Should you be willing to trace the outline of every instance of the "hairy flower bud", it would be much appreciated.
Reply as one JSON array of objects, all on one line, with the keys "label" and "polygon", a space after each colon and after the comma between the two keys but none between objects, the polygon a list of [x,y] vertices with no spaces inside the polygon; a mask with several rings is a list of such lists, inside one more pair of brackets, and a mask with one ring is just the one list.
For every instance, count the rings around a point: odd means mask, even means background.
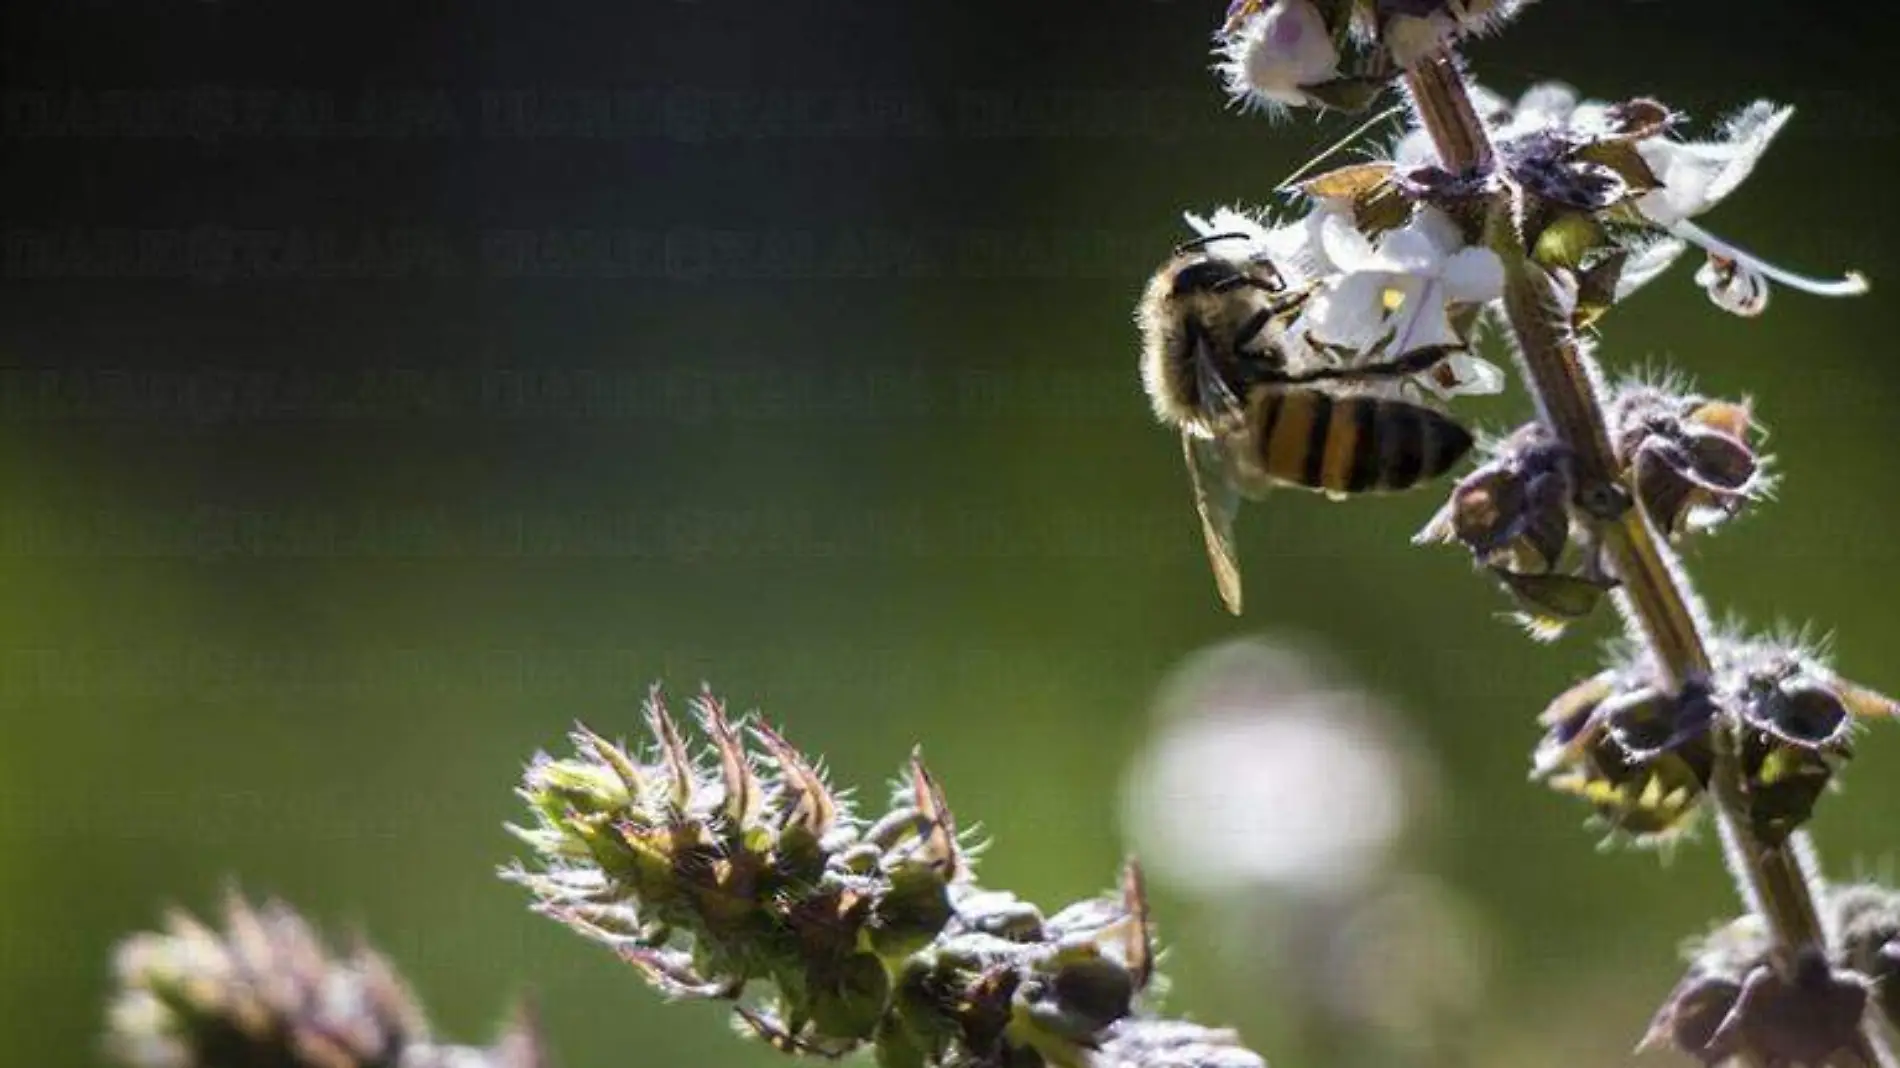
[{"label": "hairy flower bud", "polygon": [[1488,446],[1488,459],[1454,486],[1448,503],[1414,539],[1418,543],[1438,542],[1460,544],[1471,552],[1475,563],[1493,576],[1518,601],[1522,621],[1539,637],[1554,637],[1569,623],[1590,613],[1613,583],[1608,577],[1586,523],[1580,522],[1573,505],[1576,487],[1571,453],[1535,422]]},{"label": "hairy flower bud", "polygon": [[1755,450],[1762,433],[1748,403],[1715,400],[1664,385],[1629,383],[1618,389],[1606,412],[1618,458],[1633,478],[1639,499],[1659,528],[1672,537],[1711,530],[1739,513],[1742,508],[1771,494],[1775,483],[1767,470],[1771,459]]},{"label": "hairy flower bud", "polygon": [[216,930],[179,911],[169,916],[165,932],[135,935],[120,946],[115,967],[119,991],[110,1011],[109,1048],[121,1062],[135,1068],[224,1068],[234,1065],[280,1068],[538,1068],[546,1063],[532,1025],[523,1018],[491,1049],[432,1045],[421,1008],[386,959],[360,943],[346,958],[331,955],[308,924],[288,906],[272,901],[257,909],[233,893],[226,900],[223,930]]},{"label": "hairy flower bud", "polygon": [[1685,827],[1705,795],[1714,758],[1712,732],[1721,731],[1735,740],[1747,817],[1759,842],[1778,845],[1811,817],[1814,804],[1851,753],[1848,739],[1856,718],[1891,717],[1895,708],[1889,699],[1836,677],[1816,653],[1793,641],[1724,636],[1711,643],[1714,673],[1670,691],[1644,656],[1619,653],[1607,669],[1560,694],[1540,718],[1546,731],[1533,756],[1534,775],[1553,789],[1589,802],[1602,822],[1640,843],[1667,841]]},{"label": "hairy flower bud", "polygon": [[1372,5],[1381,40],[1395,63],[1402,67],[1410,67],[1423,59],[1443,53],[1461,38],[1491,32],[1515,15],[1527,0],[1375,0]]},{"label": "hairy flower bud", "polygon": [[1265,4],[1241,1],[1230,10],[1229,28],[1223,31],[1221,45],[1223,60],[1220,69],[1230,94],[1235,98],[1264,106],[1300,107],[1319,102],[1307,90],[1338,78],[1340,58],[1333,32],[1313,0],[1273,0]]},{"label": "hairy flower bud", "polygon": [[1730,922],[1689,947],[1690,969],[1657,1013],[1641,1048],[1669,1046],[1711,1065],[1735,1061],[1769,1065],[1819,1065],[1833,1063],[1835,1055],[1858,1047],[1863,1016],[1871,998],[1893,1018],[1892,964],[1886,954],[1900,928],[1900,895],[1878,885],[1831,888],[1818,904],[1829,917],[1828,927],[1841,933],[1832,953],[1808,946],[1785,973],[1777,969],[1770,940],[1759,917],[1751,914]]},{"label": "hairy flower bud", "polygon": [[1622,663],[1572,687],[1551,704],[1540,719],[1547,731],[1533,755],[1534,776],[1556,791],[1585,800],[1606,828],[1639,844],[1667,844],[1686,830],[1705,796],[1713,759],[1706,732],[1713,712],[1704,688],[1669,696],[1650,684],[1639,665]]}]

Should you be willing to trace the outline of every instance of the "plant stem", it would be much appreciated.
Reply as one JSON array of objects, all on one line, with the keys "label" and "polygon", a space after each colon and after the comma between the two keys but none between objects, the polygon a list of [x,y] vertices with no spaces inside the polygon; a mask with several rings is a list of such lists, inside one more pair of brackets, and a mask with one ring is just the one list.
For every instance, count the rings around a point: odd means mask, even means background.
[{"label": "plant stem", "polygon": [[[1708,677],[1711,664],[1702,621],[1687,575],[1678,567],[1624,478],[1609,437],[1594,364],[1573,329],[1552,275],[1529,257],[1507,211],[1493,211],[1485,239],[1504,263],[1504,311],[1517,342],[1519,363],[1547,429],[1573,453],[1577,465],[1579,509],[1590,518],[1619,588],[1618,597],[1628,629],[1650,652],[1664,684],[1674,690]],[[1778,968],[1787,976],[1801,952],[1828,947],[1814,897],[1820,876],[1802,863],[1803,838],[1770,846],[1755,834],[1748,812],[1745,783],[1735,733],[1717,729],[1710,790],[1725,849],[1742,898],[1767,926]],[[1423,61],[1404,78],[1419,119],[1448,170],[1467,174],[1492,167],[1493,146],[1472,104],[1455,55]],[[1878,1031],[1868,1031],[1861,1046],[1836,1063],[1866,1065],[1894,1063]]]}]

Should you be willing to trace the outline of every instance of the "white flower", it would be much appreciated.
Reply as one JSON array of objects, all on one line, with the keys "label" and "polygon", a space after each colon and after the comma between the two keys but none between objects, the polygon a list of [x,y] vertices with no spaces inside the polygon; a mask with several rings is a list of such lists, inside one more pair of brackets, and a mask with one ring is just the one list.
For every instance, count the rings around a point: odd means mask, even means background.
[{"label": "white flower", "polygon": [[[1288,369],[1301,372],[1339,364],[1338,357],[1307,346],[1310,339],[1359,363],[1390,359],[1430,345],[1463,346],[1468,339],[1459,337],[1449,322],[1450,305],[1487,303],[1501,295],[1502,269],[1493,253],[1465,245],[1455,223],[1436,209],[1422,208],[1409,225],[1384,234],[1376,248],[1354,226],[1349,205],[1321,199],[1309,214],[1271,227],[1255,215],[1229,208],[1218,209],[1206,217],[1187,212],[1184,219],[1202,238],[1221,237],[1205,246],[1211,254],[1236,258],[1263,257],[1273,263],[1290,289],[1313,286],[1313,295],[1285,338]],[[1492,364],[1467,353],[1456,353],[1412,381],[1440,396],[1495,393],[1503,390],[1504,374]]]},{"label": "white flower", "polygon": [[1336,79],[1339,75],[1339,54],[1331,33],[1317,7],[1309,0],[1275,0],[1264,9],[1244,16],[1231,33],[1223,35],[1220,52],[1223,57],[1217,68],[1231,97],[1261,106],[1306,106],[1312,102],[1304,88]]},{"label": "white flower", "polygon": [[1638,142],[1636,148],[1662,184],[1660,189],[1645,194],[1636,201],[1636,208],[1647,218],[1666,230],[1713,207],[1745,180],[1794,112],[1788,107],[1778,108],[1766,101],[1757,101],[1725,121],[1722,140],[1707,142],[1686,142],[1657,137]]},{"label": "white flower", "polygon": [[[1691,244],[1709,253],[1710,263],[1696,277],[1717,305],[1737,314],[1755,315],[1765,308],[1770,279],[1816,295],[1841,296],[1860,294],[1868,288],[1863,276],[1851,272],[1837,280],[1816,279],[1785,270],[1712,234],[1692,221],[1734,191],[1747,177],[1792,116],[1792,109],[1757,100],[1725,121],[1719,138],[1698,143],[1657,136],[1635,141],[1635,148],[1661,184],[1632,201],[1636,212],[1666,236],[1635,248],[1618,281],[1615,298],[1619,300],[1664,271]],[[1581,100],[1573,87],[1553,82],[1531,87],[1512,107],[1493,114],[1489,98],[1480,103],[1495,142],[1508,154],[1511,142],[1552,131],[1575,141],[1615,134],[1611,107],[1600,101]],[[1414,155],[1421,151],[1414,133],[1399,146]]]},{"label": "white flower", "polygon": [[1351,211],[1348,205],[1321,201],[1313,212],[1271,227],[1253,214],[1226,207],[1216,209],[1208,218],[1185,212],[1184,219],[1199,236],[1231,238],[1211,242],[1206,246],[1209,252],[1219,256],[1237,258],[1266,258],[1274,265],[1289,288],[1296,288],[1340,269],[1327,258],[1321,239],[1322,222],[1328,217]]},{"label": "white flower", "polygon": [[[1466,342],[1450,324],[1450,306],[1481,304],[1499,298],[1503,284],[1502,266],[1488,249],[1466,246],[1456,224],[1439,210],[1422,206],[1409,224],[1382,235],[1376,248],[1343,213],[1328,213],[1320,222],[1320,239],[1326,258],[1339,271],[1311,298],[1299,326],[1318,343],[1369,357],[1381,351],[1388,360],[1428,346],[1462,347]],[[1495,392],[1502,387],[1502,375],[1488,363],[1461,353],[1441,365],[1445,377],[1424,376],[1419,382],[1443,392]]]},{"label": "white flower", "polygon": [[1390,13],[1383,15],[1383,41],[1394,62],[1409,69],[1420,60],[1441,52],[1458,38],[1490,31],[1512,17],[1522,5],[1518,0],[1451,0],[1424,14]]},{"label": "white flower", "polygon": [[1639,142],[1636,147],[1663,185],[1638,199],[1635,206],[1642,215],[1682,241],[1703,248],[1710,260],[1695,276],[1717,306],[1740,316],[1759,315],[1767,305],[1770,279],[1818,296],[1850,296],[1867,292],[1867,281],[1856,271],[1837,279],[1817,279],[1786,270],[1727,241],[1690,221],[1730,194],[1750,173],[1792,114],[1792,109],[1757,101],[1724,122],[1724,140],[1708,142],[1684,142],[1655,138]]}]

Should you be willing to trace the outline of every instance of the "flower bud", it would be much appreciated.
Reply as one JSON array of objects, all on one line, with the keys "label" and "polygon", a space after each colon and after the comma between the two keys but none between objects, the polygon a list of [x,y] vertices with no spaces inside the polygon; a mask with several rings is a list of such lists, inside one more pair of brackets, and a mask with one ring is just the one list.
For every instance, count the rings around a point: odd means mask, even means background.
[{"label": "flower bud", "polygon": [[[839,1057],[871,1044],[880,1068],[919,1068],[948,1063],[1015,1067],[1090,1063],[1127,1030],[1141,995],[1157,981],[1140,870],[1129,863],[1117,892],[1070,905],[1050,916],[1008,893],[979,891],[943,790],[915,755],[885,815],[867,823],[825,785],[814,764],[771,729],[730,721],[721,702],[704,693],[694,702],[702,742],[688,740],[656,688],[647,701],[648,745],[628,749],[583,729],[574,733],[575,755],[534,761],[520,789],[534,823],[517,831],[539,865],[503,873],[533,893],[536,910],[609,947],[667,997],[730,999],[741,1029],[783,1051]],[[1259,1060],[1212,1032],[1189,1029],[1204,1042],[1157,1050],[1141,1064],[1253,1068]]]},{"label": "flower bud", "polygon": [[1576,486],[1571,453],[1540,424],[1528,424],[1489,448],[1491,457],[1453,487],[1450,501],[1413,540],[1420,543],[1435,541],[1461,544],[1518,602],[1521,618],[1536,637],[1547,638],[1559,635],[1567,624],[1588,615],[1613,586],[1586,525],[1577,520],[1574,505]]},{"label": "flower bud", "polygon": [[1671,537],[1711,530],[1772,491],[1774,479],[1766,472],[1771,458],[1756,453],[1755,444],[1761,434],[1747,403],[1719,401],[1661,386],[1632,383],[1619,389],[1607,412],[1617,455],[1634,478],[1639,499],[1653,520]]},{"label": "flower bud", "polygon": [[1219,67],[1230,96],[1259,106],[1307,107],[1319,101],[1307,90],[1338,78],[1340,57],[1333,32],[1313,0],[1273,0],[1264,4],[1244,1],[1230,9],[1228,27],[1220,34],[1223,60]]},{"label": "flower bud", "polygon": [[1376,0],[1373,6],[1382,41],[1395,63],[1402,67],[1410,67],[1422,59],[1443,52],[1460,38],[1489,32],[1513,16],[1522,5],[1522,0]]},{"label": "flower bud", "polygon": [[1757,267],[1720,254],[1710,253],[1693,278],[1704,289],[1712,304],[1739,317],[1752,318],[1765,312],[1771,293],[1767,277]]},{"label": "flower bud", "polygon": [[1643,1047],[1670,1045],[1710,1065],[1741,1060],[1747,1063],[1781,1065],[1820,1065],[1833,1063],[1836,1055],[1857,1047],[1869,992],[1867,981],[1852,970],[1832,966],[1821,949],[1808,946],[1785,976],[1768,962],[1758,960],[1747,967],[1739,980],[1711,969],[1695,968],[1671,995],[1654,1020]]},{"label": "flower bud", "polygon": [[217,1068],[237,1064],[274,1068],[375,1068],[398,1064],[420,1068],[538,1068],[546,1063],[532,1022],[521,1016],[494,1047],[487,1049],[432,1044],[421,1008],[390,963],[361,943],[346,958],[332,955],[309,924],[290,907],[274,901],[256,908],[234,893],[226,899],[223,930],[216,930],[181,912],[170,915],[165,933],[139,934],[121,944],[114,964],[119,991],[111,1007],[107,1046],[118,1060],[132,1068]]},{"label": "flower bud", "polygon": [[1585,800],[1603,826],[1640,844],[1661,844],[1676,839],[1690,824],[1706,791],[1713,759],[1706,730],[1713,715],[1704,688],[1692,687],[1672,696],[1659,691],[1636,665],[1620,664],[1573,687],[1555,700],[1539,719],[1548,730],[1533,756],[1533,776],[1558,792]]}]

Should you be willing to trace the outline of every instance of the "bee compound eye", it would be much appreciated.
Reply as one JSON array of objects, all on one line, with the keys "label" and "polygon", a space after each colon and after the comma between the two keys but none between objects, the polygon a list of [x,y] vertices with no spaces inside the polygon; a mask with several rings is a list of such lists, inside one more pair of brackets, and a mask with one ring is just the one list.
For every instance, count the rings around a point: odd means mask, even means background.
[{"label": "bee compound eye", "polygon": [[1176,295],[1215,291],[1231,285],[1242,274],[1237,266],[1226,261],[1215,259],[1204,259],[1183,268],[1176,274],[1172,291]]}]

